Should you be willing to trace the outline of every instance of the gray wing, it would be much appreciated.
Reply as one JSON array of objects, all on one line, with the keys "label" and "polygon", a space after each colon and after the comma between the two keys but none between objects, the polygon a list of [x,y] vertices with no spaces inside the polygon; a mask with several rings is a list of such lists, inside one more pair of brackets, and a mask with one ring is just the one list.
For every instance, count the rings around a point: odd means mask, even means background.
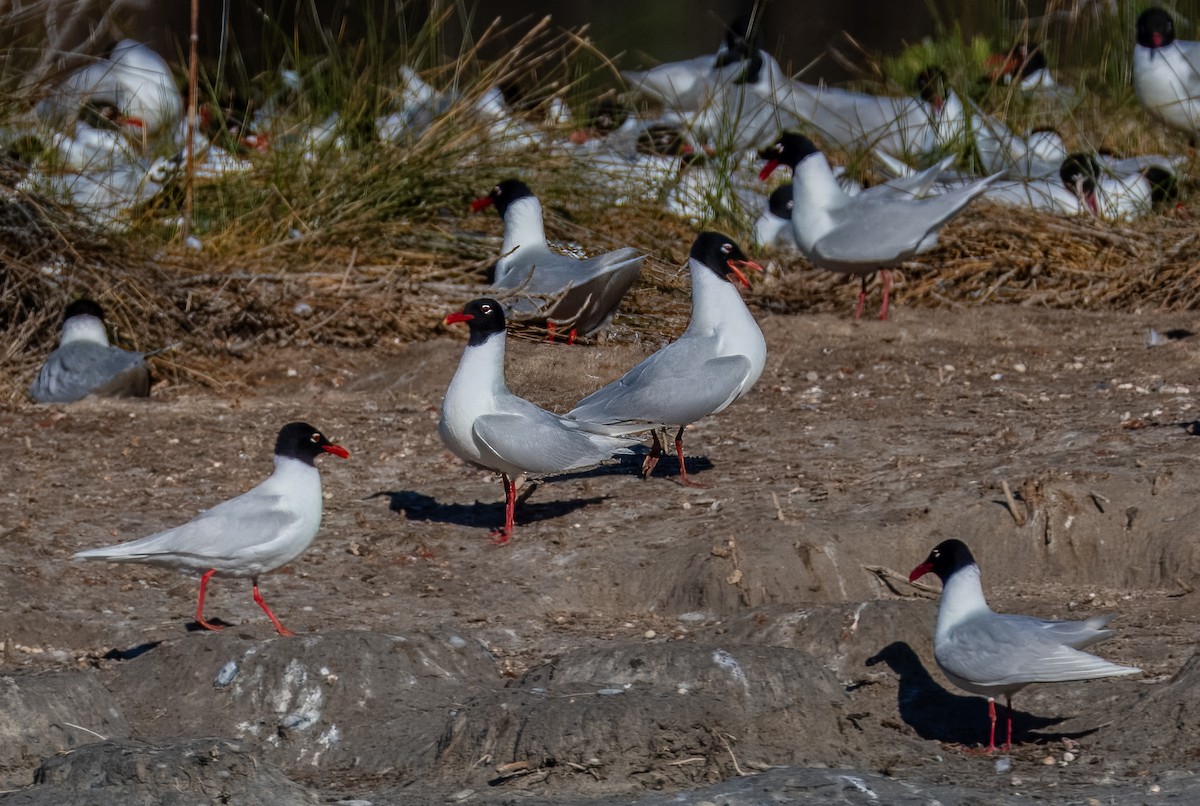
[{"label": "gray wing", "polygon": [[149,370],[141,353],[122,350],[111,346],[81,342],[76,342],[58,348],[47,359],[30,389],[30,395],[36,401],[42,403],[78,401],[89,394],[107,396],[145,396],[149,394]]},{"label": "gray wing", "polygon": [[699,362],[686,360],[688,349],[694,346],[688,341],[678,341],[654,354],[628,372],[625,376],[581,400],[565,417],[580,421],[582,427],[590,430],[597,425],[603,433],[632,433],[657,425],[685,425],[724,408],[733,401],[751,370],[751,362],[747,357],[739,355],[718,357]]},{"label": "gray wing", "polygon": [[815,243],[812,251],[816,258],[835,262],[874,263],[885,266],[915,255],[931,233],[936,233],[945,223],[958,214],[1000,176],[996,175],[979,181],[963,189],[918,200],[875,198],[858,199],[838,209],[835,214],[838,226]]},{"label": "gray wing", "polygon": [[1102,640],[1112,632],[1098,628],[1095,619],[1084,622],[1052,622],[1025,616],[991,613],[964,623],[938,644],[935,654],[939,664],[949,672],[968,681],[989,687],[1040,682],[1058,682],[1137,673],[1140,669],[1119,665],[1077,649],[1073,645],[1082,646]]},{"label": "gray wing", "polygon": [[252,490],[241,496],[223,502],[181,526],[136,540],[77,553],[75,558],[127,562],[161,563],[167,565],[179,565],[182,561],[197,568],[219,565],[224,561],[254,559],[267,548],[272,540],[298,521],[300,517],[286,508],[283,497]]},{"label": "gray wing", "polygon": [[474,421],[473,432],[481,446],[505,461],[530,473],[539,474],[557,473],[593,466],[619,453],[628,453],[630,441],[586,433],[570,426],[557,416],[539,409],[541,415],[531,416],[527,414],[494,414],[481,416]]}]

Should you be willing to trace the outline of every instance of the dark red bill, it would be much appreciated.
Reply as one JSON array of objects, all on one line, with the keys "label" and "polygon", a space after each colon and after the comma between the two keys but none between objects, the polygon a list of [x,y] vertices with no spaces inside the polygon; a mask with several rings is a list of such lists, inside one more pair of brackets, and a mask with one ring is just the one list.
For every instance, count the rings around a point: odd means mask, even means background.
[{"label": "dark red bill", "polygon": [[916,567],[911,573],[909,577],[909,582],[913,583],[926,574],[932,572],[933,568],[932,563],[926,562]]},{"label": "dark red bill", "polygon": [[777,160],[769,160],[760,172],[759,177],[760,181],[765,181],[781,163]]},{"label": "dark red bill", "polygon": [[476,199],[472,201],[470,206],[473,213],[477,213],[490,206],[493,204],[493,199],[489,196],[484,196]]},{"label": "dark red bill", "polygon": [[332,444],[322,446],[322,449],[326,452],[347,460],[350,455],[346,449],[339,445]]}]

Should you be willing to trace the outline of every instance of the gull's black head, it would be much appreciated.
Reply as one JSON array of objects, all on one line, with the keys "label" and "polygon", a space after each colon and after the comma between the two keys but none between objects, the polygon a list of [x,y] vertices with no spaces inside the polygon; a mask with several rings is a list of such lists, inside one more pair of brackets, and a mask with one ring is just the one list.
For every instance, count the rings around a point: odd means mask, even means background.
[{"label": "gull's black head", "polygon": [[949,85],[947,77],[942,69],[930,66],[923,69],[918,75],[916,81],[916,87],[920,98],[931,105],[936,110],[940,110],[949,91]]},{"label": "gull's black head", "polygon": [[1169,45],[1174,42],[1176,37],[1172,18],[1169,13],[1157,6],[1146,10],[1139,16],[1136,25],[1136,43],[1141,46],[1153,49]]},{"label": "gull's black head", "polygon": [[944,585],[953,574],[962,568],[975,564],[975,560],[966,544],[956,539],[950,539],[943,542],[934,547],[924,562],[917,566],[910,574],[909,581],[914,582],[922,576],[931,572],[937,575]]},{"label": "gull's black head", "polygon": [[510,178],[502,181],[493,188],[487,196],[481,197],[473,201],[471,206],[472,212],[478,212],[489,206],[494,206],[502,218],[511,204],[521,198],[534,197],[533,193],[527,185],[518,179]]},{"label": "gull's black head", "polygon": [[776,188],[769,197],[769,209],[772,214],[783,219],[791,220],[794,203],[794,186],[789,182]]},{"label": "gull's black head", "polygon": [[73,302],[65,308],[63,319],[64,323],[68,320],[77,316],[92,316],[104,322],[104,314],[102,308],[94,301],[88,298],[82,298]]},{"label": "gull's black head", "polygon": [[753,269],[762,271],[761,267],[749,259],[732,239],[722,234],[710,231],[701,233],[694,242],[689,257],[703,264],[719,276],[735,284],[739,282],[749,288],[749,283],[742,269]]},{"label": "gull's black head", "polygon": [[323,453],[329,453],[346,459],[350,456],[346,449],[329,441],[319,430],[304,422],[293,422],[284,426],[278,434],[274,452],[276,457],[293,458],[315,467],[315,458]]},{"label": "gull's black head", "polygon": [[1151,185],[1151,200],[1153,205],[1161,205],[1178,198],[1178,185],[1177,178],[1174,173],[1160,166],[1150,166],[1141,171]]},{"label": "gull's black head", "polygon": [[1067,188],[1081,195],[1088,196],[1094,194],[1097,182],[1101,175],[1100,165],[1093,155],[1086,153],[1076,153],[1070,155],[1065,159],[1060,167],[1060,179]]},{"label": "gull's black head", "polygon": [[749,58],[755,50],[755,41],[757,37],[757,20],[754,14],[742,14],[730,21],[726,26],[723,35],[723,42],[718,54],[715,67],[720,68]]},{"label": "gull's black head", "polygon": [[491,335],[505,332],[505,314],[502,306],[493,299],[481,298],[467,303],[460,311],[452,313],[445,317],[444,324],[451,324],[459,322],[466,322],[470,330],[469,345],[483,344]]},{"label": "gull's black head", "polygon": [[787,165],[794,170],[804,159],[813,154],[820,152],[812,141],[804,135],[794,132],[784,132],[776,143],[763,149],[758,153],[761,159],[767,160],[767,164],[760,173],[760,179],[765,180],[780,165]]}]

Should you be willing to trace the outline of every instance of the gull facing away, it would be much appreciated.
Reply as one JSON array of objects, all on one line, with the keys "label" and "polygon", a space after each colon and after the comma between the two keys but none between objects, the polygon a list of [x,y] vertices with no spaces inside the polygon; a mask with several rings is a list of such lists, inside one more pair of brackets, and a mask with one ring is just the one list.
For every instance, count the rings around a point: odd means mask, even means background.
[{"label": "gull facing away", "polygon": [[125,350],[109,344],[101,306],[89,299],[80,299],[70,304],[65,311],[60,339],[60,346],[47,357],[30,387],[29,396],[38,403],[66,403],[78,401],[89,395],[104,397],[149,397],[151,383],[150,370],[143,353]]},{"label": "gull facing away", "polygon": [[223,627],[206,621],[203,613],[207,583],[215,575],[252,579],[253,600],[262,608],[281,636],[293,636],[266,605],[258,589],[258,576],[290,563],[310,547],[318,532],[323,508],[320,476],[314,460],[324,452],[346,459],[350,455],[344,448],[329,441],[320,431],[301,421],[283,426],[276,440],[273,472],[268,478],[244,494],[210,508],[190,522],[157,534],[120,544],[78,552],[73,558],[124,563],[142,563],[202,573],[195,619],[200,627],[216,631]]},{"label": "gull facing away", "polygon": [[693,244],[688,262],[692,285],[692,307],[690,324],[681,336],[642,361],[620,378],[581,400],[565,417],[578,422],[580,428],[601,434],[626,435],[651,430],[654,444],[643,465],[644,476],[649,477],[663,449],[657,430],[676,426],[675,446],[680,466],[680,482],[686,486],[702,486],[688,480],[684,461],[682,437],[686,426],[723,409],[750,390],[765,368],[766,350],[765,338],[734,284],[750,286],[742,269],[762,270],[729,237],[713,232],[702,232]]},{"label": "gull facing away", "polygon": [[875,193],[848,195],[838,183],[825,157],[808,138],[788,131],[772,146],[759,153],[768,162],[759,175],[763,181],[782,163],[793,168],[793,224],[796,240],[804,256],[818,268],[862,277],[862,284],[854,318],[860,318],[865,301],[867,278],[878,271],[883,277],[883,293],[879,319],[886,319],[891,285],[890,267],[934,248],[941,228],[988,188],[1000,175],[984,178],[965,187],[930,197],[915,199]]},{"label": "gull facing away", "polygon": [[495,544],[506,544],[513,535],[517,480],[528,475],[551,475],[590,468],[618,454],[629,454],[633,440],[588,433],[577,424],[511,393],[504,380],[504,363],[506,328],[503,308],[497,301],[487,298],[475,300],[445,318],[445,324],[466,322],[470,330],[469,340],[443,401],[438,430],[443,442],[457,456],[468,463],[501,473],[506,502],[504,527],[493,532]]},{"label": "gull facing away", "polygon": [[472,202],[473,213],[494,205],[505,224],[501,256],[496,263],[493,287],[498,290],[509,290],[519,296],[513,304],[514,318],[545,320],[552,331],[558,325],[565,325],[574,334],[589,335],[607,325],[624,295],[637,282],[645,256],[632,247],[625,247],[589,258],[579,259],[551,251],[546,241],[541,204],[526,184],[516,179],[506,179],[493,188],[489,194]]},{"label": "gull facing away", "polygon": [[910,574],[910,583],[931,572],[940,578],[943,588],[934,637],[935,661],[949,680],[959,688],[988,697],[991,724],[988,752],[994,751],[996,718],[994,697],[1004,694],[1007,710],[1007,738],[1004,750],[1011,748],[1012,728],[1011,696],[1031,683],[1062,682],[1140,673],[1138,668],[1119,665],[1079,650],[1113,636],[1113,631],[1105,628],[1112,615],[1099,615],[1083,621],[1043,620],[1032,616],[996,613],[989,608],[982,589],[980,571],[967,545],[953,538],[938,544]]}]

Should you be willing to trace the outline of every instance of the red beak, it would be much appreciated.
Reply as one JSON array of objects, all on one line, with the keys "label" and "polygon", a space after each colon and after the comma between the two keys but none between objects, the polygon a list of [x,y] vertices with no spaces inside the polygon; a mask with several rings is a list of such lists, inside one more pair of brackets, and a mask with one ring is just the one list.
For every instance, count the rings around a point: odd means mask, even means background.
[{"label": "red beak", "polygon": [[909,582],[913,583],[926,574],[931,572],[934,569],[931,563],[926,562],[916,567],[911,573],[909,577]]},{"label": "red beak", "polygon": [[762,272],[763,270],[761,266],[754,262],[749,260],[729,260],[726,264],[746,289],[750,287],[748,280],[742,269],[753,269]]},{"label": "red beak", "polygon": [[760,181],[765,181],[781,163],[777,160],[769,160],[760,172],[759,177]]},{"label": "red beak", "polygon": [[443,321],[443,324],[448,325],[460,322],[466,322],[471,321],[474,317],[472,315],[459,311],[458,312],[454,312],[446,316]]},{"label": "red beak", "polygon": [[348,451],[340,445],[332,444],[328,445],[322,446],[324,451],[344,459],[348,459],[350,455]]},{"label": "red beak", "polygon": [[1152,45],[1155,49],[1162,46],[1162,35],[1156,32],[1152,34]]},{"label": "red beak", "polygon": [[473,200],[470,205],[472,213],[477,213],[490,206],[493,204],[493,199],[489,196],[485,196]]}]

